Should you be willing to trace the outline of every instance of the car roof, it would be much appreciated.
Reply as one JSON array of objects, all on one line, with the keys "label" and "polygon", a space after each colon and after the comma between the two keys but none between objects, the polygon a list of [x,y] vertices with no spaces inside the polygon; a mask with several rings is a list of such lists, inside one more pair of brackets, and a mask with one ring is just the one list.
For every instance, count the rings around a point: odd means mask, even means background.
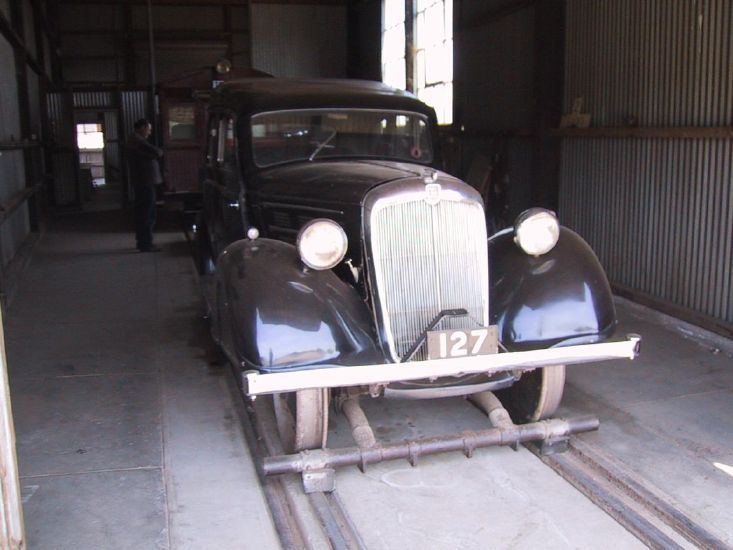
[{"label": "car roof", "polygon": [[247,78],[224,82],[215,90],[211,97],[211,106],[230,109],[242,114],[280,110],[310,108],[362,108],[386,110],[400,110],[425,114],[433,121],[435,117],[433,109],[420,101],[411,93],[388,86],[380,82],[360,80],[336,79]]}]

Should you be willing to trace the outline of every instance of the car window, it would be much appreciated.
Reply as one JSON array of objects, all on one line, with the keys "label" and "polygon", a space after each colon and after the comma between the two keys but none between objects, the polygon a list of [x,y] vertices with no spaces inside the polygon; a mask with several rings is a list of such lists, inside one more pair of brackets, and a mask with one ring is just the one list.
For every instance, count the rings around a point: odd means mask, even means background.
[{"label": "car window", "polygon": [[212,115],[209,122],[206,153],[206,163],[209,165],[213,165],[217,157],[218,131],[219,120],[217,116]]},{"label": "car window", "polygon": [[423,163],[432,163],[433,154],[427,117],[418,113],[390,112],[363,109],[295,110],[256,114],[251,119],[251,132],[254,163],[262,167],[286,162],[332,158],[381,158]]},{"label": "car window", "polygon": [[168,107],[166,115],[168,135],[171,141],[196,141],[196,127],[195,106],[192,104],[175,104]]},{"label": "car window", "polygon": [[233,117],[229,116],[222,118],[219,125],[219,129],[218,150],[217,161],[224,167],[232,170],[236,169],[236,154],[235,127],[235,121]]}]

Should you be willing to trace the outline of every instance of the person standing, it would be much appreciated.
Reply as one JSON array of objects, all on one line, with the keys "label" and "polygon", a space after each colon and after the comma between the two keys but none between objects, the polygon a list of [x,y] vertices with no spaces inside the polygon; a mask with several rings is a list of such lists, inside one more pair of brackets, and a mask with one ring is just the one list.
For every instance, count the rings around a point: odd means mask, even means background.
[{"label": "person standing", "polygon": [[135,196],[134,203],[137,249],[141,252],[155,252],[161,250],[153,244],[153,233],[156,217],[156,185],[162,182],[159,160],[163,155],[163,151],[149,142],[148,140],[153,128],[147,119],[141,119],[134,123],[134,132],[130,136],[126,144],[129,178],[132,184]]}]

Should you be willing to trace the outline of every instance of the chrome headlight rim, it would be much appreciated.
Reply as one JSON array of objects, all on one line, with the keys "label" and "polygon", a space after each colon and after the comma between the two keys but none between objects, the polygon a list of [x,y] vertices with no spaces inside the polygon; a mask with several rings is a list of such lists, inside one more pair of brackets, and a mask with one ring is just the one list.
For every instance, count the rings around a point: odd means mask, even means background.
[{"label": "chrome headlight rim", "polygon": [[551,210],[535,207],[524,211],[517,218],[514,225],[514,239],[516,244],[526,253],[531,256],[537,257],[548,253],[555,247],[559,239],[560,227],[556,214]]},{"label": "chrome headlight rim", "polygon": [[[348,248],[348,238],[343,228],[336,222],[327,218],[317,218],[307,222],[301,229],[297,237],[296,246],[302,262],[308,267],[315,270],[326,270],[331,269],[340,263],[344,258]],[[324,243],[323,239],[329,239],[331,243]],[[328,250],[330,244],[332,250]]]}]

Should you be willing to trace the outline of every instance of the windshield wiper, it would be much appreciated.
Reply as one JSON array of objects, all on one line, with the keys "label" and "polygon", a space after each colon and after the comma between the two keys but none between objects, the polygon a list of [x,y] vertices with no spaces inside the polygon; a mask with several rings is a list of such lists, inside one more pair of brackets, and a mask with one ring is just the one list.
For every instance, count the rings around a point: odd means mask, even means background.
[{"label": "windshield wiper", "polygon": [[320,142],[308,159],[309,161],[313,161],[316,156],[320,153],[335,136],[337,133],[335,129],[332,129],[330,134],[324,141]]}]

